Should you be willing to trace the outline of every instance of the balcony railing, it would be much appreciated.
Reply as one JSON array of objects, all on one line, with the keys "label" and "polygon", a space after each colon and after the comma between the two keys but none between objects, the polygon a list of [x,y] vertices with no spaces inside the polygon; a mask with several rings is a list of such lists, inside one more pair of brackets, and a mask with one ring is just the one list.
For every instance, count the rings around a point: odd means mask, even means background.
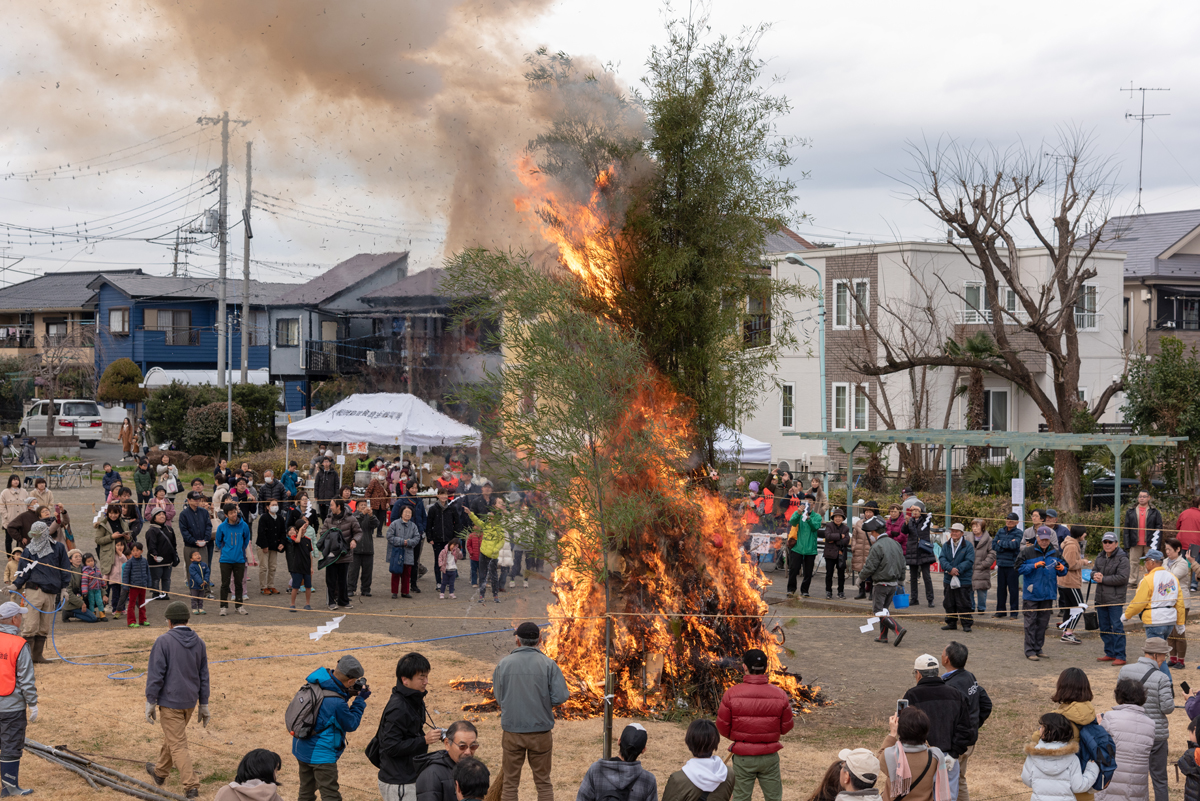
[{"label": "balcony railing", "polygon": [[1102,319],[1103,314],[1098,312],[1085,312],[1076,310],[1075,315],[1075,325],[1078,330],[1092,330],[1097,329]]},{"label": "balcony railing", "polygon": [[198,328],[167,326],[143,327],[138,328],[145,334],[163,334],[163,344],[167,346],[199,346],[201,342],[201,332],[212,331],[212,328]]},{"label": "balcony railing", "polygon": [[744,344],[748,347],[756,347],[769,345],[771,341],[771,315],[761,314],[751,316],[746,319],[743,326],[744,330]]},{"label": "balcony railing", "polygon": [[[957,316],[959,324],[991,324],[993,317],[990,309],[982,309],[966,308],[958,310]],[[1002,320],[1005,325],[1027,323],[1029,319],[1028,314],[1023,310],[1002,313]]]}]

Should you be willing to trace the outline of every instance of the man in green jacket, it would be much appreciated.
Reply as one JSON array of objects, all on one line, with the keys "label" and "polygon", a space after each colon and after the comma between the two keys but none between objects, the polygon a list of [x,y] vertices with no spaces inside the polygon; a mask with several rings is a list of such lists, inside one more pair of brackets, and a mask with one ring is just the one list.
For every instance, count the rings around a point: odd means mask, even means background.
[{"label": "man in green jacket", "polygon": [[904,551],[896,540],[886,534],[879,537],[871,547],[861,572],[859,581],[864,583],[868,581],[872,582],[872,590],[873,616],[880,618],[880,635],[875,641],[887,644],[889,630],[894,630],[896,634],[894,645],[898,647],[907,631],[889,616],[888,611],[894,595],[903,585],[906,573],[906,564]]},{"label": "man in green jacket", "polygon": [[817,538],[823,522],[820,514],[815,511],[815,500],[812,494],[804,494],[802,504],[793,514],[789,522],[790,527],[788,543],[790,547],[789,558],[789,574],[787,590],[787,597],[794,597],[796,592],[797,575],[803,565],[803,580],[800,587],[802,597],[809,597],[809,589],[814,569],[817,550]]}]

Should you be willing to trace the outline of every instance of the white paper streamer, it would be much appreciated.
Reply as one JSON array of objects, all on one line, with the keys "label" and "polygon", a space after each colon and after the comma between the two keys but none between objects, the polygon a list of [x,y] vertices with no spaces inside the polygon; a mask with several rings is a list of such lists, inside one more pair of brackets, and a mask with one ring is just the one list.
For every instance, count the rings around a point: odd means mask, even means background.
[{"label": "white paper streamer", "polygon": [[310,640],[319,640],[323,637],[339,627],[340,623],[345,617],[345,615],[334,618],[329,623],[318,626],[316,631],[309,634]]}]

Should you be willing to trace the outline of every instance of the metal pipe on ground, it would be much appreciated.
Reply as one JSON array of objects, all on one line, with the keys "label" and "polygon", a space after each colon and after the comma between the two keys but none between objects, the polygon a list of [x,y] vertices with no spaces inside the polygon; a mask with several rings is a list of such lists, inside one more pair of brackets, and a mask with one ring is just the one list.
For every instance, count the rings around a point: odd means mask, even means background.
[{"label": "metal pipe on ground", "polygon": [[[185,797],[139,780],[68,751],[65,751],[30,740],[26,740],[25,747],[31,753],[79,773],[92,784],[92,780],[103,785],[147,801],[188,801]],[[118,782],[123,782],[134,787],[126,786]]]}]

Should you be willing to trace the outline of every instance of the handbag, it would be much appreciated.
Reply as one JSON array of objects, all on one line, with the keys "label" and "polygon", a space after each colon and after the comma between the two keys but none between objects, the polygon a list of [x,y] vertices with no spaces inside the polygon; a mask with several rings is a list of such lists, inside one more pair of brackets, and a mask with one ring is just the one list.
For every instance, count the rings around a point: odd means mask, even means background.
[{"label": "handbag", "polygon": [[[1095,631],[1099,629],[1098,612],[1089,608],[1082,614],[1085,630],[1090,631]],[[1085,605],[1090,599],[1090,594],[1092,582],[1089,582],[1085,597]]]}]

